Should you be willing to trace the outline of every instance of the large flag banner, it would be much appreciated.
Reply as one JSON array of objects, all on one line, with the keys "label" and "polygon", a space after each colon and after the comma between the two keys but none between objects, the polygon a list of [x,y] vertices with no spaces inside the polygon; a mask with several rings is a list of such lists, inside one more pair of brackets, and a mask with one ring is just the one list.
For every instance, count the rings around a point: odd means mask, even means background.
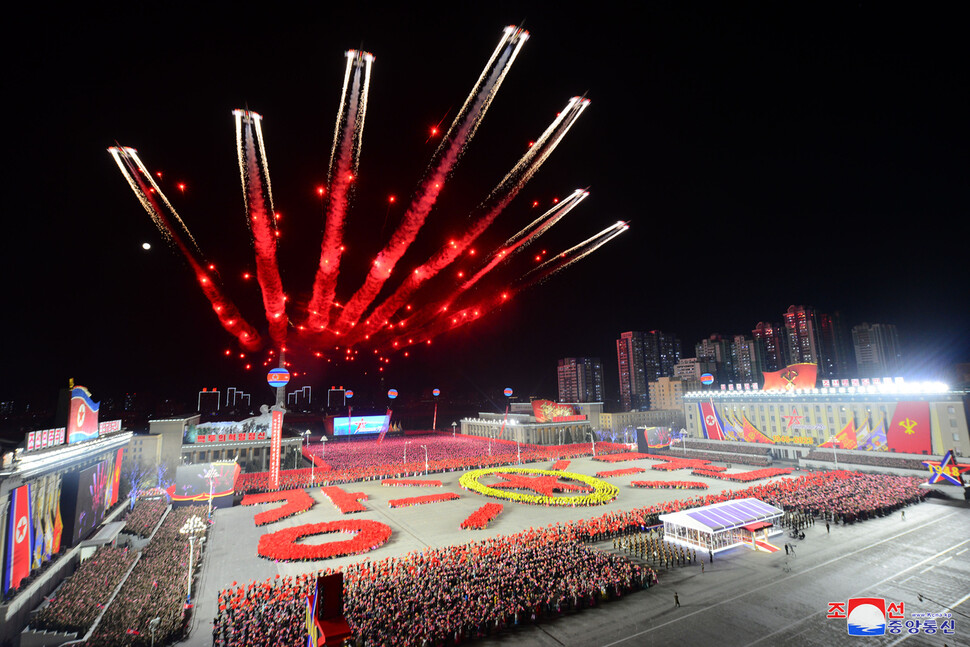
[{"label": "large flag banner", "polygon": [[818,446],[821,448],[829,448],[836,447],[842,449],[852,450],[857,448],[857,435],[855,429],[854,420],[850,419],[844,428],[832,439]]},{"label": "large flag banner", "polygon": [[57,554],[60,550],[61,541],[63,533],[63,522],[61,512],[59,492],[56,498],[56,511],[54,519],[54,523],[52,543],[52,553]]},{"label": "large flag banner", "polygon": [[17,488],[11,492],[11,498],[5,562],[4,592],[19,588],[20,583],[30,574],[32,546],[34,540],[33,533],[32,514],[31,516],[30,483]]},{"label": "large flag banner", "polygon": [[789,364],[785,369],[771,372],[763,372],[764,382],[763,391],[789,391],[795,389],[812,389],[816,387],[817,377],[817,365],[812,363]]},{"label": "large flag banner", "polygon": [[897,403],[893,417],[887,432],[887,443],[890,450],[901,453],[932,454],[932,444],[930,430],[930,420],[929,403],[924,401],[906,401]]},{"label": "large flag banner", "polygon": [[758,429],[747,419],[746,415],[742,415],[743,423],[743,435],[746,442],[769,444],[774,444],[774,441]]},{"label": "large flag banner", "polygon": [[712,402],[703,402],[699,404],[701,416],[704,425],[705,437],[712,440],[724,440],[725,438],[719,421],[716,415]]},{"label": "large flag banner", "polygon": [[868,435],[860,441],[858,449],[870,451],[886,451],[888,442],[886,432],[884,421],[881,421],[878,425],[874,427]]},{"label": "large flag banner", "polygon": [[68,444],[94,439],[98,438],[98,412],[100,403],[95,403],[91,398],[90,392],[84,387],[79,386],[74,388],[71,393],[70,410],[67,426],[67,436]]},{"label": "large flag banner", "polygon": [[112,490],[111,499],[106,507],[111,507],[117,503],[119,496],[119,491],[121,472],[125,447],[120,447],[117,452],[112,479]]}]

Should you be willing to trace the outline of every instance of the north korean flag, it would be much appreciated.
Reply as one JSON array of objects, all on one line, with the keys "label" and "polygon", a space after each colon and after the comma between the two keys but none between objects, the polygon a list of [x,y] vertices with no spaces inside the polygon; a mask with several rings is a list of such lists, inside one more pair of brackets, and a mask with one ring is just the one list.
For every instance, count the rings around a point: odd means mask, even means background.
[{"label": "north korean flag", "polygon": [[29,576],[30,571],[32,550],[34,541],[30,499],[30,483],[16,489],[11,493],[12,501],[9,519],[6,562],[6,572],[4,580],[4,592],[18,588],[22,580]]},{"label": "north korean flag", "polygon": [[713,440],[725,440],[724,435],[719,421],[716,415],[713,404],[709,402],[703,402],[699,404],[702,420],[707,438]]}]

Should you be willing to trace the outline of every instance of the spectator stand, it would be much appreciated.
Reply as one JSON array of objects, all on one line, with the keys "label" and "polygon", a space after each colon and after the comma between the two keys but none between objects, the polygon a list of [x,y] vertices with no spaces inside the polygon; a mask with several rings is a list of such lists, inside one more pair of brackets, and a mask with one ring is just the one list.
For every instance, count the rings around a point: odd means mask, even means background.
[{"label": "spectator stand", "polygon": [[[28,625],[28,618],[60,584],[76,570],[79,563],[80,544],[64,551],[47,563],[39,573],[31,574],[30,581],[20,588],[13,597],[0,604],[0,644],[7,644],[3,641],[11,641],[16,634],[7,631],[16,632],[18,628]],[[127,506],[116,505],[114,509],[106,513],[104,523],[115,521]]]}]

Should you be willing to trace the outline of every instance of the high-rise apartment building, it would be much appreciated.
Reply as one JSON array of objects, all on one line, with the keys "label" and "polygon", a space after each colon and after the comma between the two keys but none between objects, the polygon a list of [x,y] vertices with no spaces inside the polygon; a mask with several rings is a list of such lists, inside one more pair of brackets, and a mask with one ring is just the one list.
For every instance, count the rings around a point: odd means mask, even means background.
[{"label": "high-rise apartment building", "polygon": [[736,381],[733,360],[730,343],[722,338],[720,334],[715,333],[695,345],[695,354],[699,362],[714,366],[712,373],[718,383],[727,383]]},{"label": "high-rise apartment building", "polygon": [[598,358],[590,358],[581,357],[559,359],[557,369],[559,402],[604,402],[602,361]]},{"label": "high-rise apartment building", "polygon": [[648,382],[659,378],[673,376],[676,364],[680,361],[681,351],[681,341],[675,336],[656,330],[647,332],[634,331],[622,333],[617,343],[617,354],[620,384],[621,405],[624,410],[645,409],[649,407]]},{"label": "high-rise apartment building", "polygon": [[649,382],[648,386],[650,399],[650,404],[651,410],[666,410],[683,409],[684,382],[676,378],[662,377],[657,380]]},{"label": "high-rise apartment building", "polygon": [[623,332],[617,343],[617,354],[621,408],[625,411],[638,410],[645,410],[649,405],[645,364],[644,363],[644,337],[645,333],[637,331]]},{"label": "high-rise apartment building", "polygon": [[869,324],[865,322],[852,328],[852,337],[857,367],[857,374],[861,377],[876,377],[891,376],[898,372],[901,363],[900,346],[896,326],[889,324]]},{"label": "high-rise apartment building", "polygon": [[733,383],[755,383],[761,380],[764,369],[761,355],[758,351],[758,343],[754,340],[748,339],[743,335],[735,335],[730,347],[733,371]]},{"label": "high-rise apartment building", "polygon": [[790,363],[811,363],[820,364],[820,346],[814,309],[809,306],[799,306],[791,305],[783,315],[785,330],[786,349]]},{"label": "high-rise apartment building", "polygon": [[788,365],[784,342],[781,332],[781,327],[777,324],[759,322],[752,332],[753,338],[757,344],[757,351],[760,356],[765,371],[777,371]]},{"label": "high-rise apartment building", "polygon": [[657,330],[644,333],[644,358],[647,381],[653,381],[663,377],[673,376],[674,368],[681,358],[681,342],[676,336]]},{"label": "high-rise apartment building", "polygon": [[838,311],[831,314],[821,313],[817,315],[821,356],[819,367],[819,375],[823,377],[843,377],[854,375],[854,359],[850,350],[847,336]]}]

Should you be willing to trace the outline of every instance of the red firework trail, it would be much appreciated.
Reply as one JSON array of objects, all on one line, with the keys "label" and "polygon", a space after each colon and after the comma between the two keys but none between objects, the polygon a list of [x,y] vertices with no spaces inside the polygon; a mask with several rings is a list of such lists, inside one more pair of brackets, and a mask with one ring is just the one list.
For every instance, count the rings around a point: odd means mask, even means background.
[{"label": "red firework trail", "polygon": [[573,96],[565,109],[559,112],[555,120],[491,193],[488,198],[501,197],[462,237],[443,248],[425,263],[413,270],[396,290],[372,312],[363,326],[357,321],[351,343],[371,334],[382,326],[399,310],[406,305],[407,301],[421,286],[455,261],[487,230],[533,176],[556,147],[588,104],[588,100]]},{"label": "red firework trail", "polygon": [[[210,302],[222,326],[239,341],[240,345],[248,350],[258,350],[262,345],[261,336],[243,317],[234,304],[207,273],[197,245],[185,225],[160,188],[154,181],[139,158],[135,149],[123,147],[109,147],[109,151],[137,197],[165,238],[180,250],[197,278],[203,293]],[[159,206],[158,199],[166,206],[171,217]],[[192,243],[191,247],[183,240],[183,233]],[[180,226],[177,230],[172,223],[173,219]]]},{"label": "red firework trail", "polygon": [[[368,91],[371,54],[350,50],[328,171],[329,194],[324,237],[321,243],[321,264],[329,266],[326,272],[316,274],[311,295],[296,327],[301,349],[323,360],[323,348],[335,348],[346,362],[358,359],[357,345],[366,342],[378,358],[378,342],[396,347],[429,342],[433,336],[476,320],[508,301],[515,294],[542,281],[597,249],[626,227],[622,223],[563,252],[509,286],[466,299],[471,289],[488,278],[497,266],[543,234],[587,195],[579,190],[524,228],[491,253],[483,267],[442,300],[425,291],[415,306],[405,302],[442,269],[457,259],[492,223],[548,157],[589,102],[576,96],[479,206],[471,228],[423,264],[404,274],[420,278],[398,281],[390,297],[374,306],[389,276],[417,236],[445,183],[471,140],[528,35],[525,31],[509,26],[433,156],[427,171],[402,221],[368,273],[360,289],[341,312],[331,298],[339,278],[342,239],[359,158]],[[264,366],[283,358],[288,331],[287,303],[277,262],[278,232],[260,116],[247,110],[236,110],[235,115],[238,157],[245,209],[253,239],[258,279],[273,346]],[[262,340],[207,272],[199,248],[170,203],[131,149],[111,148],[111,152],[135,194],[163,234],[184,255],[223,326],[248,350],[259,350]],[[382,327],[383,319],[400,314],[405,306],[409,317],[390,326]],[[369,310],[374,325],[360,323]],[[452,303],[460,303],[461,309],[450,313]],[[390,361],[381,354],[381,363]]]},{"label": "red firework trail", "polygon": [[451,303],[458,297],[454,295],[447,303],[437,308],[430,314],[437,315],[433,318],[425,316],[418,321],[408,321],[408,334],[400,334],[390,340],[391,348],[400,348],[417,343],[423,343],[444,332],[473,322],[512,299],[515,295],[546,280],[555,274],[592,253],[622,233],[629,229],[628,223],[620,221],[584,241],[556,255],[538,267],[522,276],[510,287],[504,288],[488,299],[454,312],[449,312]]},{"label": "red firework trail", "polygon": [[[268,169],[260,126],[261,116],[248,110],[237,109],[232,112],[236,119],[237,149],[244,200],[255,248],[257,280],[260,286],[271,339],[278,345],[285,343],[288,323],[285,310],[285,299],[276,256],[278,233],[276,227]],[[259,151],[255,150],[258,139]]]},{"label": "red firework trail", "polygon": [[333,326],[338,333],[347,329],[357,322],[375,299],[397,263],[415,239],[433,206],[445,182],[484,116],[505,75],[528,36],[527,32],[514,28],[508,28],[472,91],[439,147],[438,151],[444,152],[430,177],[426,179],[391,239],[375,260],[362,287],[356,291],[344,308]]},{"label": "red firework trail", "polygon": [[[463,283],[445,299],[419,309],[408,317],[404,322],[413,337],[414,330],[421,330],[437,317],[448,319],[448,314],[454,302],[502,262],[507,260],[540,237],[589,195],[587,191],[578,189],[515,235],[503,246],[493,251],[485,265],[472,277]],[[507,292],[501,301],[507,300],[512,294]],[[394,330],[393,324],[387,329]]]},{"label": "red firework trail", "polygon": [[[335,299],[343,247],[342,243],[345,220],[349,201],[349,192],[358,172],[360,144],[366,107],[370,70],[374,57],[369,53],[350,50],[346,52],[347,62],[344,85],[334,138],[330,167],[329,207],[326,217],[320,258],[309,306],[307,325],[315,331],[324,329],[328,323],[331,306]],[[353,70],[353,77],[349,99],[347,95],[348,80]],[[361,92],[361,65],[366,64],[364,75],[363,88]]]}]

